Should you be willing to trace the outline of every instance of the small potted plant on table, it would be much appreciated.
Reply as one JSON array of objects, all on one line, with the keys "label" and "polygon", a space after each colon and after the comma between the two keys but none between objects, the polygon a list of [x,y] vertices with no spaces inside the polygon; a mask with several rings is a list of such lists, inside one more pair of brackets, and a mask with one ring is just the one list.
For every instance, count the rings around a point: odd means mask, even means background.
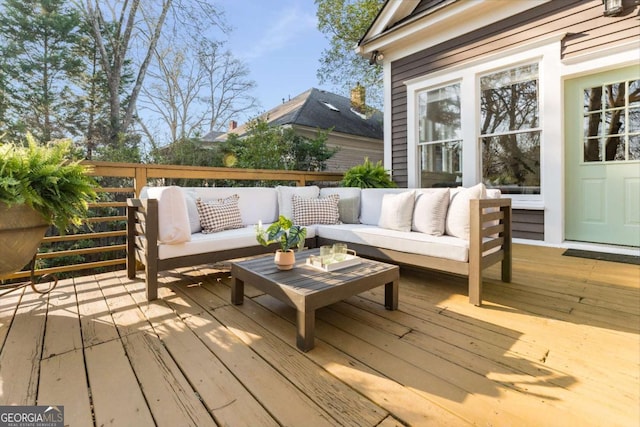
[{"label": "small potted plant on table", "polygon": [[280,215],[278,221],[272,224],[265,230],[260,222],[256,228],[256,238],[259,243],[266,247],[277,242],[281,247],[276,251],[274,261],[278,269],[283,270],[288,270],[292,269],[295,263],[295,252],[291,249],[295,247],[301,250],[304,246],[307,231],[305,227],[294,225],[292,221],[284,216]]}]

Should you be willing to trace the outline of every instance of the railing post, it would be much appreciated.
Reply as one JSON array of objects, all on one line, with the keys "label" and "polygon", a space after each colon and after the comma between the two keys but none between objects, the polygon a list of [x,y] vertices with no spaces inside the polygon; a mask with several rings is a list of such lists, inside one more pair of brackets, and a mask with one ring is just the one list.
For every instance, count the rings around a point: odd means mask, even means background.
[{"label": "railing post", "polygon": [[135,198],[139,198],[143,187],[147,185],[147,169],[145,165],[140,165],[135,168],[134,184],[135,192]]}]

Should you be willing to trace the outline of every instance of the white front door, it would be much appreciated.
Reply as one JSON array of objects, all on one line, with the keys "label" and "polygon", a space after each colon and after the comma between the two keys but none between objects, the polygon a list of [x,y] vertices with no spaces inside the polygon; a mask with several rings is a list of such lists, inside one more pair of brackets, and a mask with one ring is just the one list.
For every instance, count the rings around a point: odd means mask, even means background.
[{"label": "white front door", "polygon": [[565,81],[565,130],[566,158],[565,196],[566,203],[565,238],[569,240],[640,247],[640,65],[615,70]]}]

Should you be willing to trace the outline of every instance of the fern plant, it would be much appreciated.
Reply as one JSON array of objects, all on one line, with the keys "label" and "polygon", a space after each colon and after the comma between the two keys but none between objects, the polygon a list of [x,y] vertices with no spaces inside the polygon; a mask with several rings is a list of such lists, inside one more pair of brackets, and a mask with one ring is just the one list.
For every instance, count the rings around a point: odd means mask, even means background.
[{"label": "fern plant", "polygon": [[361,165],[354,166],[345,172],[343,179],[339,184],[343,187],[376,188],[389,188],[396,187],[396,185],[391,179],[388,172],[384,169],[381,160],[374,164],[366,157],[364,163]]},{"label": "fern plant", "polygon": [[41,214],[47,222],[57,227],[61,234],[72,226],[79,226],[88,213],[89,203],[95,201],[97,184],[93,178],[87,175],[90,170],[78,160],[72,158],[71,140],[52,141],[45,145],[38,145],[31,135],[27,135],[27,146],[10,143],[0,143],[0,202],[10,206],[18,204],[26,204]]}]

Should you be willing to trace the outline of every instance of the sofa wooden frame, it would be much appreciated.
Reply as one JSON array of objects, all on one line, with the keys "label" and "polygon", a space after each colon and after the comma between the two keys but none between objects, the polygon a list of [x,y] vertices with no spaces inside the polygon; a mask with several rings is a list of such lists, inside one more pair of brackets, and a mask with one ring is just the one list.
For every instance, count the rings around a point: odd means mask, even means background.
[{"label": "sofa wooden frame", "polygon": [[[443,258],[410,253],[359,244],[349,243],[349,247],[355,250],[359,255],[388,262],[459,275],[468,276],[469,302],[479,307],[482,302],[482,278],[483,270],[501,261],[501,280],[505,282],[511,282],[512,274],[511,200],[507,198],[500,199],[476,199],[470,201],[470,233],[468,262],[458,261]],[[318,246],[335,242],[330,239],[318,237]]]},{"label": "sofa wooden frame", "polygon": [[[280,247],[275,243],[266,247],[258,244],[254,246],[195,254],[165,259],[158,259],[158,201],[154,199],[127,199],[127,250],[126,265],[128,278],[135,279],[139,264],[144,265],[147,301],[157,300],[158,278],[158,272],[179,268],[218,262],[238,258],[268,253],[272,253]],[[315,247],[316,238],[307,238],[304,246]]]},{"label": "sofa wooden frame", "polygon": [[[511,282],[512,270],[511,199],[507,198],[498,199],[476,199],[470,201],[470,233],[468,262],[463,262],[442,258],[403,252],[359,244],[349,243],[349,247],[355,249],[359,255],[389,262],[414,266],[468,277],[469,297],[470,303],[479,306],[482,302],[482,276],[485,269],[497,263],[501,262],[501,279],[505,282]],[[177,268],[217,262],[237,258],[273,252],[278,246],[264,247],[259,245],[230,250],[216,251],[167,259],[158,259],[158,204],[156,199],[129,199],[127,203],[127,275],[132,279],[136,277],[137,263],[141,263],[145,268],[145,276],[147,300],[157,299],[158,272]],[[312,247],[334,242],[329,239],[318,236],[306,239],[305,246]]]}]

